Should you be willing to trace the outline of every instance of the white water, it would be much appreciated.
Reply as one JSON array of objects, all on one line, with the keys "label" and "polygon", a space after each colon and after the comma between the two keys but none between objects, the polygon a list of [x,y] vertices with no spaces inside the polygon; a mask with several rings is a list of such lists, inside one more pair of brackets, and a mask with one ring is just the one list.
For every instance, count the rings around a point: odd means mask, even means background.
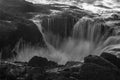
[{"label": "white water", "polygon": [[[52,4],[56,3],[61,4],[73,5],[86,10],[92,11],[94,13],[103,14],[104,13],[116,11],[120,11],[120,0],[25,0],[31,2],[35,4]],[[100,5],[105,6],[109,8],[112,8],[110,9],[109,9],[97,6],[98,5]]]},{"label": "white water", "polygon": [[[72,37],[67,39],[62,43],[60,48],[58,49],[57,49],[47,42],[49,41],[45,40],[49,37],[53,36],[55,35],[48,36],[50,35],[44,35],[46,34],[42,33],[42,27],[40,23],[40,20],[33,20],[33,21],[37,26],[39,30],[42,34],[48,48],[49,49],[38,48],[30,47],[30,46],[22,48],[24,49],[20,51],[19,50],[19,54],[16,59],[21,61],[29,61],[32,57],[36,55],[39,56],[46,57],[48,59],[53,60],[59,63],[60,64],[64,64],[68,61],[79,61],[83,60],[84,57],[90,54],[100,55],[100,54],[103,50],[107,49],[111,46],[113,46],[117,44],[120,44],[120,38],[117,36],[107,36],[105,35],[109,35],[109,30],[105,32],[107,33],[101,34],[101,28],[102,30],[101,24],[105,24],[101,22],[98,22],[100,23],[93,21],[95,20],[84,18],[86,19],[81,19],[81,21],[77,23],[74,27],[73,31],[73,35]],[[89,10],[95,13],[103,12],[109,9],[98,7],[95,6],[95,4],[101,3],[99,2],[94,2],[93,0],[87,1],[89,0],[85,0],[84,3],[78,4],[77,6],[81,6],[81,4],[82,4],[82,8],[86,9],[84,10]],[[105,1],[107,0],[103,0],[100,2],[106,6],[110,7],[112,11],[117,9],[118,3],[117,3],[114,1],[113,3],[112,0]],[[37,0],[33,3],[41,3],[48,4],[53,3],[53,1],[41,0]],[[71,2],[69,1],[71,0],[65,0],[63,4],[75,5],[75,0]],[[63,0],[59,0],[58,3],[63,3]],[[54,2],[56,2],[55,0]],[[72,3],[74,2],[74,4]],[[56,38],[55,39],[56,41]]]}]

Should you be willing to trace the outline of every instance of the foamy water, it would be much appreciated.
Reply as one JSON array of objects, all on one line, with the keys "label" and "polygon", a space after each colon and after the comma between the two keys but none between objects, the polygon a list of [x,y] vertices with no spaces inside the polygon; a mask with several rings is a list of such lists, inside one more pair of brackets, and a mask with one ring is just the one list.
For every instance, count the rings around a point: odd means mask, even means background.
[{"label": "foamy water", "polygon": [[[52,4],[56,3],[60,4],[73,5],[86,10],[92,11],[94,13],[98,13],[98,14],[110,12],[116,11],[120,11],[120,1],[118,0],[78,0],[80,1],[76,0],[25,0],[31,2],[35,4]],[[100,5],[105,6],[105,7],[102,7],[96,5]],[[104,8],[107,7],[110,8],[112,9],[106,9],[108,8]]]}]

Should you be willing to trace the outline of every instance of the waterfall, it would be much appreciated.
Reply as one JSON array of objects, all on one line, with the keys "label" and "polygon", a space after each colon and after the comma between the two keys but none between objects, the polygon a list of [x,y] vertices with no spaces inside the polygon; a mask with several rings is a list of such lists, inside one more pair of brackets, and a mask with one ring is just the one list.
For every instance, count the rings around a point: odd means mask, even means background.
[{"label": "waterfall", "polygon": [[[116,33],[113,27],[114,26],[115,28],[115,25],[110,26],[104,19],[99,18],[95,18],[83,17],[73,26],[73,30],[71,31],[72,35],[73,36],[70,36],[63,41],[62,40],[61,44],[59,48],[57,48],[51,44],[51,39],[52,39],[56,40],[54,42],[55,44],[57,39],[56,39],[57,35],[54,34],[53,36],[50,32],[50,30],[47,30],[43,32],[42,28],[44,28],[45,27],[41,25],[41,20],[39,19],[32,19],[32,20],[36,25],[41,33],[45,42],[47,46],[47,48],[33,48],[29,47],[24,49],[24,51],[20,52],[18,56],[18,60],[22,60],[26,61],[27,58],[27,60],[28,62],[32,57],[37,55],[38,56],[46,57],[47,59],[55,61],[59,63],[60,64],[64,64],[68,61],[82,61],[84,58],[85,57],[91,54],[95,55],[99,55],[104,51],[109,49],[110,48],[114,47],[115,45],[119,46],[120,42],[120,38]],[[48,23],[47,23],[49,28],[47,29],[50,29],[51,28],[50,23],[50,19],[48,19]],[[48,31],[47,34],[46,33],[46,31]],[[48,34],[50,34],[51,35],[46,35]],[[56,36],[55,38],[54,36],[55,35]],[[54,28],[53,26],[52,28]],[[24,57],[28,57],[26,58]]]},{"label": "waterfall", "polygon": [[87,18],[88,17],[84,17],[78,21],[74,27],[73,32],[73,37],[77,39],[83,40],[84,42],[84,40],[88,41],[92,43],[94,43],[98,45],[99,43],[103,42],[110,36],[114,35],[114,33],[113,29],[106,24],[104,20],[101,19],[101,21],[99,18],[95,19]]},{"label": "waterfall", "polygon": [[[23,54],[23,55],[27,57],[28,57],[28,54],[31,57],[36,55],[39,56],[46,57],[48,59],[58,62],[60,64],[64,64],[68,61],[82,61],[84,58],[85,57],[91,54],[95,55],[99,55],[104,51],[116,45],[119,45],[120,41],[120,37],[116,35],[113,28],[106,24],[107,23],[103,20],[105,19],[95,18],[95,19],[93,18],[83,17],[75,24],[73,28],[73,32],[70,33],[74,34],[70,37],[65,39],[64,42],[62,42],[60,47],[58,48],[57,48],[49,43],[51,41],[49,41],[50,39],[47,40],[47,37],[51,37],[56,40],[55,36],[54,38],[53,36],[55,35],[46,35],[46,34],[42,32],[42,28],[45,26],[41,26],[41,20],[37,19],[38,20],[31,20],[35,23],[39,30],[42,34],[45,42],[47,46],[47,49],[36,49],[32,48],[24,49],[28,51],[24,51]],[[48,34],[49,34],[49,30],[48,29]],[[49,28],[51,28],[50,26]],[[21,54],[20,55],[21,57]]]},{"label": "waterfall", "polygon": [[97,55],[106,49],[110,48],[111,46],[120,44],[120,38],[116,33],[114,27],[115,29],[115,25],[112,25],[112,28],[111,26],[106,24],[107,22],[103,19],[99,18],[91,19],[93,18],[84,17],[78,21],[75,25],[73,31],[73,38],[79,42],[83,42],[82,43],[86,42],[91,45],[87,48],[86,48],[88,51],[90,55],[92,53],[93,54],[95,53]]}]

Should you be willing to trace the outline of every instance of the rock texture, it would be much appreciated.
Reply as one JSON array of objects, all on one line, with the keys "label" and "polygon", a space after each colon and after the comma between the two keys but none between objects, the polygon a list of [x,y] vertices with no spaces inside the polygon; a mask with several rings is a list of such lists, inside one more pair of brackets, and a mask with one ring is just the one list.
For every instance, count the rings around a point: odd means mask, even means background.
[{"label": "rock texture", "polygon": [[31,21],[25,18],[22,18],[18,16],[11,14],[10,13],[3,10],[0,10],[0,51],[2,51],[2,58],[4,59],[13,57],[13,54],[15,57],[16,53],[17,52],[13,52],[15,51],[13,50],[19,41],[20,42],[22,39],[22,44],[38,45],[41,47],[45,47],[46,46],[41,33],[38,29],[38,27]]},{"label": "rock texture", "polygon": [[[56,63],[52,61],[49,61],[45,58],[40,57],[36,56],[31,59],[28,63],[14,63],[2,61],[0,65],[0,79],[3,80],[10,80],[8,79],[17,80],[41,80],[39,79],[46,80],[119,80],[120,78],[120,70],[117,66],[112,63],[111,62],[116,60],[120,58],[113,58],[115,59],[110,61],[111,60],[108,60],[109,57],[110,59],[112,55],[114,57],[114,56],[109,53],[104,53],[100,56],[104,55],[108,57],[107,58],[93,55],[88,56],[85,58],[85,62],[69,62],[65,64],[67,65],[59,65]],[[111,56],[107,56],[110,55],[111,55]]]}]

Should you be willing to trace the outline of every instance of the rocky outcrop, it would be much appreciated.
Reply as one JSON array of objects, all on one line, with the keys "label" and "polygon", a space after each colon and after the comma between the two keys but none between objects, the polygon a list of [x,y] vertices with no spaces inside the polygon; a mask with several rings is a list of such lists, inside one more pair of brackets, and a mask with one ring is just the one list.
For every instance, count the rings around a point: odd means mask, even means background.
[{"label": "rocky outcrop", "polygon": [[93,63],[104,67],[111,68],[117,68],[117,66],[116,66],[110,62],[108,61],[104,58],[98,56],[90,55],[84,58],[84,63]]},{"label": "rocky outcrop", "polygon": [[2,57],[3,59],[12,57],[14,53],[16,54],[13,50],[18,42],[21,40],[24,42],[21,44],[39,45],[40,47],[42,47],[40,46],[45,47],[45,42],[44,42],[42,34],[40,32],[37,27],[32,21],[22,18],[16,17],[7,13],[3,11],[0,11],[0,51],[2,51]]},{"label": "rocky outcrop", "polygon": [[40,57],[36,56],[34,56],[28,63],[29,66],[42,68],[43,70],[47,68],[51,68],[59,66],[58,65],[58,64],[52,61],[49,61],[45,58]]},{"label": "rocky outcrop", "polygon": [[[69,62],[65,64],[67,65],[58,65],[54,62],[49,61],[45,58],[40,57],[36,56],[31,59],[28,63],[22,63],[22,62],[18,64],[18,63],[5,62],[1,62],[0,67],[0,79],[3,80],[7,80],[11,79],[16,80],[41,80],[39,79],[46,80],[119,80],[120,78],[120,72],[119,68],[114,65],[114,63],[112,63],[111,64],[112,58],[110,62],[108,59],[112,56],[108,56],[112,54],[107,54],[107,56],[104,52],[105,58],[103,55],[102,57],[98,56],[91,55],[86,57],[84,61],[84,63],[80,62]],[[114,62],[115,60],[117,58],[114,58]]]},{"label": "rocky outcrop", "polygon": [[101,58],[102,57],[110,62],[115,65],[119,68],[120,68],[120,58],[119,58],[116,56],[110,53],[104,52],[101,54]]},{"label": "rocky outcrop", "polygon": [[119,76],[120,74],[119,70],[113,70],[99,65],[92,63],[86,63],[88,64],[84,64],[81,68],[80,75],[79,73],[80,77],[79,79],[82,80],[119,80],[120,78]]}]

